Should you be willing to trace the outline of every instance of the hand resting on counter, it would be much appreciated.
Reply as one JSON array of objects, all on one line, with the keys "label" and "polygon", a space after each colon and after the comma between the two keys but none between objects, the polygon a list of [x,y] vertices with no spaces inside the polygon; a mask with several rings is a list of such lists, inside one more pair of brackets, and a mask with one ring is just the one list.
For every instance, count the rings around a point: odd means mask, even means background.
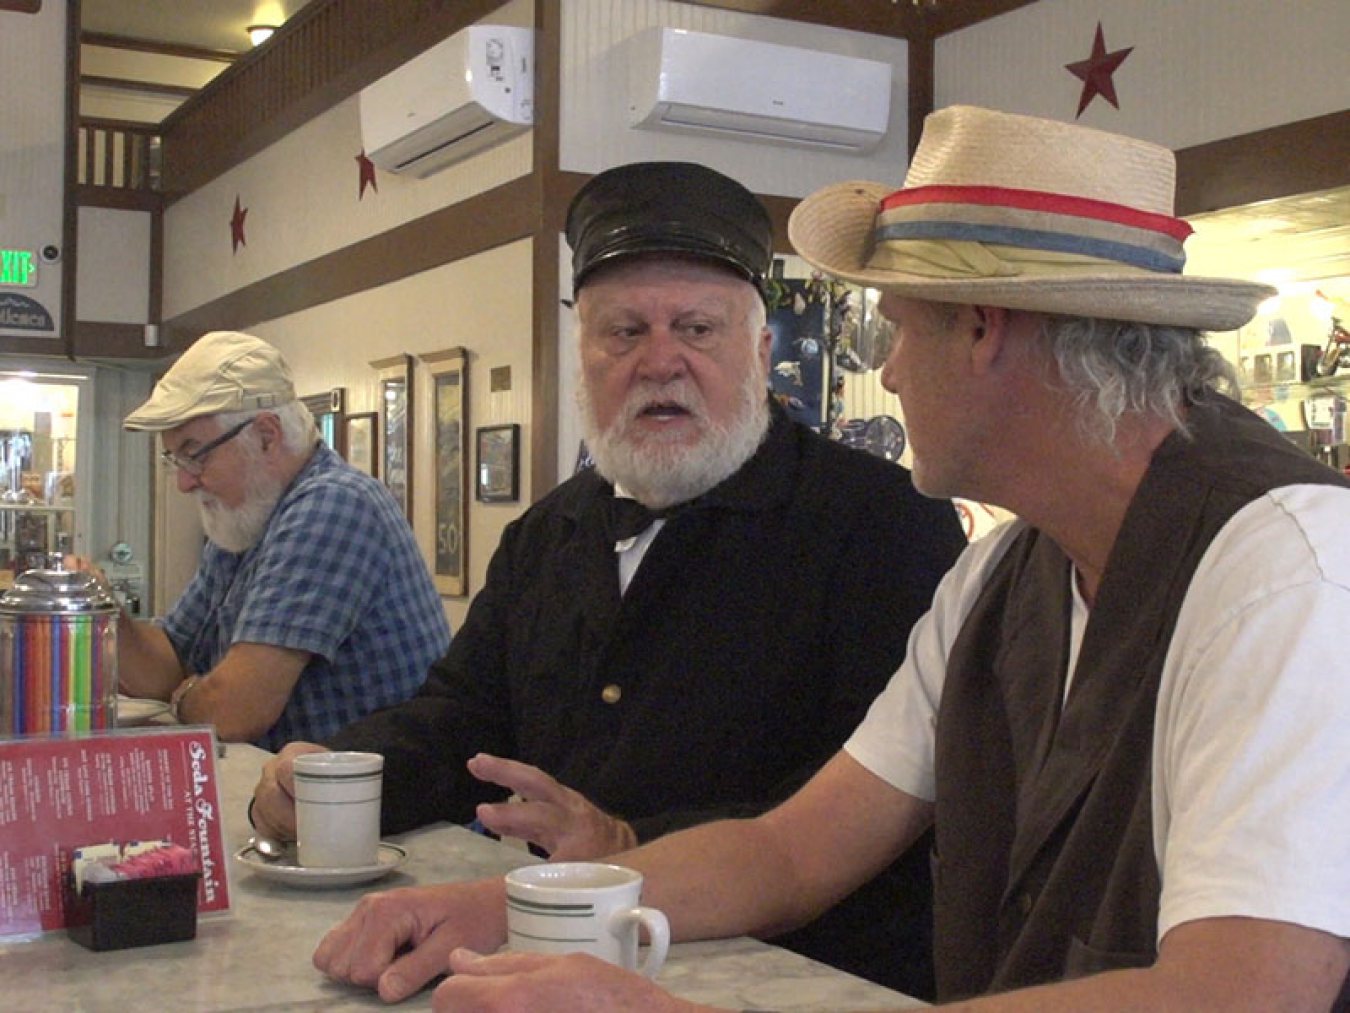
[{"label": "hand resting on counter", "polygon": [[314,967],[336,980],[374,989],[385,1002],[397,1002],[411,996],[436,977],[450,972],[452,976],[436,987],[432,1008],[461,1011],[562,1010],[613,1011],[641,1009],[650,1013],[672,1013],[708,1009],[673,997],[645,978],[586,955],[555,956],[529,953],[493,953],[505,940],[505,896],[501,879],[399,889],[364,895],[350,915],[323,938],[313,956]]}]

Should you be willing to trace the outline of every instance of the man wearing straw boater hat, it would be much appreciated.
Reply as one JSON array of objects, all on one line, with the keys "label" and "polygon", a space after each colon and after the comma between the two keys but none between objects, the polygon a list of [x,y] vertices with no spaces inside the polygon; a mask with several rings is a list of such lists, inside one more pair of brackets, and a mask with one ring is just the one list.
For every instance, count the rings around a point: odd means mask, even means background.
[{"label": "man wearing straw boater hat", "polygon": [[[958,106],[930,115],[903,189],[849,182],[814,193],[793,213],[789,235],[803,257],[830,275],[882,289],[881,309],[898,328],[882,381],[902,398],[922,491],[1001,504],[1019,518],[969,548],[912,635],[906,661],[843,750],[789,801],[758,819],[711,824],[614,858],[646,873],[643,901],[668,913],[675,939],[734,934],[793,924],[828,904],[935,825],[936,955],[941,1000],[991,994],[981,1009],[1342,1009],[1350,958],[1350,662],[1336,634],[1350,608],[1350,544],[1340,533],[1350,507],[1348,484],[1219,391],[1230,370],[1199,332],[1241,326],[1271,290],[1245,282],[1182,275],[1185,223],[1172,217],[1173,156],[1158,146],[1061,123]],[[581,956],[493,955],[504,921],[500,883],[488,882],[369,897],[319,945],[315,962],[333,976],[359,982],[453,971],[436,995],[450,1009],[690,1009],[646,981]],[[384,969],[385,956],[410,940],[423,944]],[[417,939],[399,930],[416,912]]]}]

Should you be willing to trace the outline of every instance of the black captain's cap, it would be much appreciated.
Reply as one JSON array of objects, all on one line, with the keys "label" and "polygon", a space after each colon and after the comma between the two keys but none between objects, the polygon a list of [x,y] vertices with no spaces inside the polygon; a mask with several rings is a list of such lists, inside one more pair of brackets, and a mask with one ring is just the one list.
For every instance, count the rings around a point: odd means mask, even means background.
[{"label": "black captain's cap", "polygon": [[767,211],[749,190],[727,176],[699,164],[678,162],[642,162],[616,167],[597,174],[579,190],[568,209],[565,232],[573,253],[573,291],[574,295],[597,268],[625,257],[646,254],[672,254],[712,260],[729,267],[761,290],[772,259],[772,225]]}]

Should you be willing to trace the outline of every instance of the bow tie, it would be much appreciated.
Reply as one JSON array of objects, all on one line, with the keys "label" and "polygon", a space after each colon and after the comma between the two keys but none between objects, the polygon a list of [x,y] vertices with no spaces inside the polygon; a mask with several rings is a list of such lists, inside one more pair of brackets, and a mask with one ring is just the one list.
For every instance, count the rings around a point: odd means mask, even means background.
[{"label": "bow tie", "polygon": [[609,542],[615,543],[635,537],[643,532],[657,519],[668,515],[668,511],[653,511],[634,499],[616,496],[609,496],[605,504],[604,515],[606,537]]},{"label": "bow tie", "polygon": [[606,537],[614,544],[632,538],[646,531],[656,520],[670,520],[682,514],[706,505],[706,498],[701,496],[654,511],[632,498],[611,496],[605,500],[602,511]]}]

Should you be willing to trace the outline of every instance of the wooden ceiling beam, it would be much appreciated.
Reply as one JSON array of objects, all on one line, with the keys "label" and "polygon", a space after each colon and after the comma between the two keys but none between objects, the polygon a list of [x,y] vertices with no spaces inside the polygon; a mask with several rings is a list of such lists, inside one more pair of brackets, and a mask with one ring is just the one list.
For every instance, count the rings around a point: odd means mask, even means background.
[{"label": "wooden ceiling beam", "polygon": [[185,99],[197,94],[199,89],[193,87],[126,78],[81,74],[79,80],[81,86],[101,87],[121,91],[137,92],[181,99]]},{"label": "wooden ceiling beam", "polygon": [[911,40],[930,39],[967,27],[1030,4],[1036,0],[892,0],[852,0],[846,5],[841,3],[823,4],[816,0],[686,0],[692,4]]},{"label": "wooden ceiling beam", "polygon": [[1036,0],[941,0],[941,2],[928,5],[923,16],[923,25],[934,38],[969,27],[1031,4]]},{"label": "wooden ceiling beam", "polygon": [[81,45],[149,53],[155,55],[170,56],[227,63],[232,63],[239,57],[239,53],[189,45],[156,41],[110,34],[82,31],[80,37]]},{"label": "wooden ceiling beam", "polygon": [[909,38],[922,31],[922,14],[907,0],[902,3],[889,0],[854,0],[847,4],[823,4],[815,0],[686,0],[696,5],[852,30],[898,38]]}]

